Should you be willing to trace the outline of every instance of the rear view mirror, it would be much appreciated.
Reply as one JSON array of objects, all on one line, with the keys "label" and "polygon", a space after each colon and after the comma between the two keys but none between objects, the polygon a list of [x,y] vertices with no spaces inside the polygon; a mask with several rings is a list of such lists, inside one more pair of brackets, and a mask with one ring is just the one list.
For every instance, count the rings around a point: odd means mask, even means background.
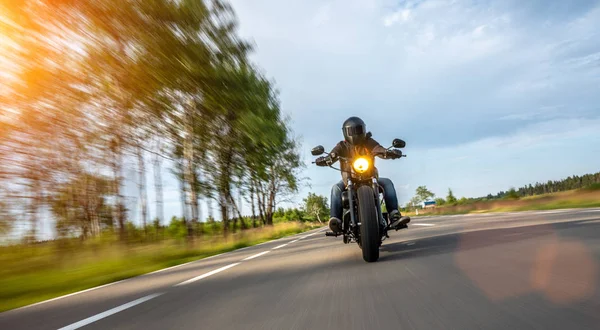
[{"label": "rear view mirror", "polygon": [[323,154],[324,152],[324,147],[320,145],[315,147],[311,150],[311,154],[314,156],[318,156]]},{"label": "rear view mirror", "polygon": [[398,139],[394,139],[392,144],[394,148],[404,148],[406,146],[406,142],[404,140]]}]

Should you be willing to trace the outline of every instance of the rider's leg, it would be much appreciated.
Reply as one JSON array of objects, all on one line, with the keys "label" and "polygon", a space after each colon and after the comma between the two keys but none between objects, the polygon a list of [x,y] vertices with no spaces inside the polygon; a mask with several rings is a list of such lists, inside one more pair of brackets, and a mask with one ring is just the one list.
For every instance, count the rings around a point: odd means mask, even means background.
[{"label": "rider's leg", "polygon": [[384,197],[386,208],[390,218],[391,228],[398,229],[407,228],[407,223],[411,222],[409,217],[402,217],[399,211],[398,204],[397,196],[393,182],[389,179],[380,177],[378,180],[379,185],[383,187],[384,191]]},{"label": "rider's leg", "polygon": [[345,187],[343,181],[339,181],[338,183],[333,186],[331,190],[330,207],[330,215],[329,226],[330,230],[337,233],[342,231],[342,224],[341,219],[343,215],[342,194]]}]

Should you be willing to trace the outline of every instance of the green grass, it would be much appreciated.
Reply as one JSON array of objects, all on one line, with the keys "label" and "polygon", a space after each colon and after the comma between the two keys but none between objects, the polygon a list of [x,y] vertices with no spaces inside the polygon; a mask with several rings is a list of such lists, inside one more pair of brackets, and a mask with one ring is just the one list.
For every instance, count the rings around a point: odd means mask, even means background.
[{"label": "green grass", "polygon": [[[584,189],[557,193],[527,197],[517,200],[503,200],[497,201],[475,202],[463,205],[447,206],[443,206],[433,210],[420,210],[418,215],[451,215],[481,213],[510,212],[515,212],[541,210],[548,210],[578,208],[587,208],[600,207],[600,185],[594,185]],[[415,212],[411,212],[407,215],[415,216]]]},{"label": "green grass", "polygon": [[132,246],[122,245],[110,240],[104,241],[86,242],[75,248],[60,248],[55,244],[48,244],[37,246],[15,246],[0,249],[0,312],[101,285],[129,278],[176,265],[295,234],[316,228],[316,226],[297,223],[286,223],[263,229],[251,230],[233,235],[226,241],[222,238],[208,238],[197,242],[193,248],[186,247],[185,243],[172,241],[138,244]]}]

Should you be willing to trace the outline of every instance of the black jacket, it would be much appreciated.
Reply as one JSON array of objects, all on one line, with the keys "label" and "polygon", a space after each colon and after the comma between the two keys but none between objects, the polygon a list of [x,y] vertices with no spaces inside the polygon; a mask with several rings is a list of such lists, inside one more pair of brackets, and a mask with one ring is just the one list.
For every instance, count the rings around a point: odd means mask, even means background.
[{"label": "black jacket", "polygon": [[375,153],[380,155],[380,157],[385,158],[386,153],[387,149],[383,147],[375,140],[370,137],[365,141],[364,145],[358,146],[354,146],[346,141],[341,141],[332,149],[331,153],[331,158],[332,164],[339,160],[340,162],[340,167],[342,170],[342,177],[345,185],[347,182],[349,173],[351,164],[350,164],[338,157],[353,158],[357,153],[360,154],[362,149],[372,154]]}]

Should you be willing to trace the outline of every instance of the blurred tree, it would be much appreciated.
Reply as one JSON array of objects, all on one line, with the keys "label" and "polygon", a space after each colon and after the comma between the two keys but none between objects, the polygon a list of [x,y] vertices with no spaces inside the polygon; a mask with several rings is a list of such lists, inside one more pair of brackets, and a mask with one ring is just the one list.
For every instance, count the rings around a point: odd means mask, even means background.
[{"label": "blurred tree", "polygon": [[[191,241],[200,218],[200,198],[219,201],[225,234],[228,230],[231,213],[236,212],[242,228],[246,227],[241,211],[241,199],[235,200],[232,193],[234,187],[239,195],[249,195],[255,224],[255,207],[265,223],[271,224],[275,206],[297,190],[299,162],[296,142],[281,115],[277,95],[272,83],[247,61],[250,45],[236,36],[237,23],[231,7],[220,1],[170,0],[120,1],[31,0],[20,2],[1,2],[3,16],[0,23],[10,42],[7,52],[0,54],[0,62],[9,64],[6,71],[7,88],[0,91],[0,106],[8,111],[0,113],[0,179],[20,188],[13,197],[29,201],[27,209],[34,237],[39,214],[47,200],[51,202],[64,228],[72,228],[72,214],[64,211],[74,205],[66,187],[77,185],[89,173],[100,173],[111,186],[109,192],[87,189],[91,200],[104,199],[96,211],[103,213],[83,222],[79,229],[89,235],[96,235],[101,224],[116,220],[122,241],[126,239],[127,223],[123,193],[125,166],[130,159],[136,159],[142,223],[148,222],[145,154],[153,154],[158,219],[162,219],[161,157],[174,161],[173,171],[180,180],[184,200],[182,220],[187,228],[187,238]],[[162,147],[149,144],[160,139]]]},{"label": "blurred tree", "polygon": [[514,200],[519,199],[519,195],[515,189],[516,188],[511,188],[508,192],[505,197],[507,199],[512,199]]},{"label": "blurred tree", "polygon": [[327,218],[329,214],[329,209],[326,197],[312,193],[309,193],[307,197],[303,200],[304,204],[304,211],[310,215],[315,216],[319,223],[322,223],[321,217]]},{"label": "blurred tree", "polygon": [[417,199],[414,201],[418,201],[418,203],[420,203],[428,200],[436,196],[435,195],[435,194],[430,191],[425,187],[427,186],[418,186],[416,190],[416,195]]},{"label": "blurred tree", "polygon": [[101,213],[108,209],[104,208],[106,202],[105,198],[110,194],[112,183],[108,179],[90,174],[82,173],[76,179],[62,184],[58,187],[56,187],[57,193],[52,196],[50,204],[52,212],[57,219],[56,226],[57,232],[60,237],[65,237],[72,233],[76,233],[83,238],[91,236],[99,236],[101,229],[101,219],[110,215]]},{"label": "blurred tree", "polygon": [[451,189],[449,187],[448,192],[448,194],[446,198],[446,202],[451,205],[456,203],[457,201],[457,200],[453,193]]}]

